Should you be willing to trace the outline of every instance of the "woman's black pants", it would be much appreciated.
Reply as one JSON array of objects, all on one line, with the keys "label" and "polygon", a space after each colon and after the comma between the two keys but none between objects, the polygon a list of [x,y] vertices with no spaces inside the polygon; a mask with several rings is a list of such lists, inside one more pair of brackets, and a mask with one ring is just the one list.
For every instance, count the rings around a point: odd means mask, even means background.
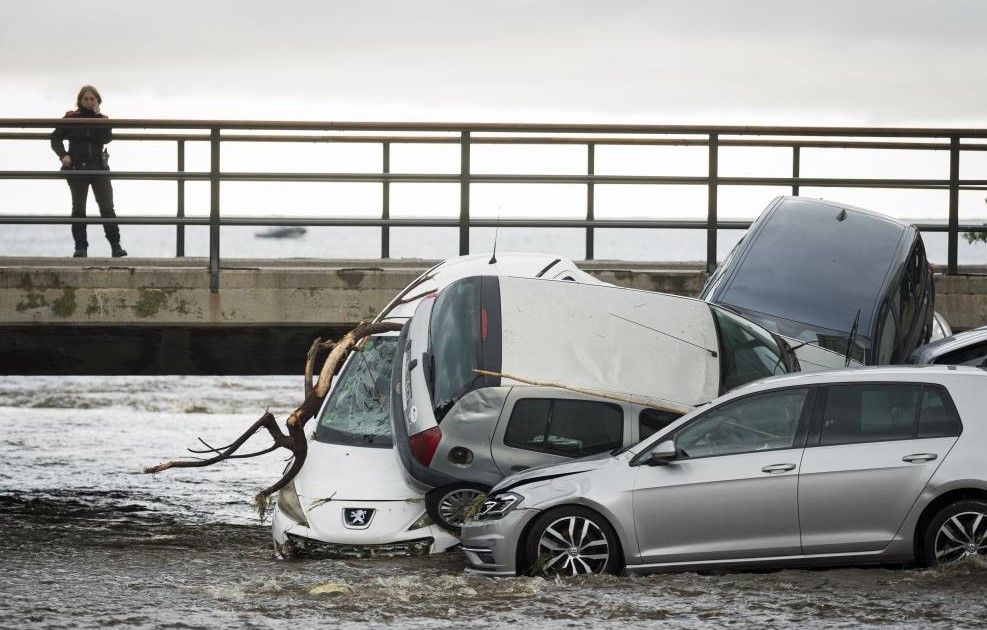
[{"label": "woman's black pants", "polygon": [[[68,185],[71,191],[72,205],[71,216],[81,218],[86,217],[86,211],[88,191],[91,186],[101,217],[106,218],[115,218],[112,185],[108,176],[85,174],[95,170],[101,173],[109,173],[104,169],[88,169],[84,167],[75,169],[67,169],[66,174]],[[88,249],[87,224],[77,223],[72,225],[72,233],[76,249]],[[104,234],[112,247],[119,245],[120,239],[119,226],[115,223],[103,223]]]}]

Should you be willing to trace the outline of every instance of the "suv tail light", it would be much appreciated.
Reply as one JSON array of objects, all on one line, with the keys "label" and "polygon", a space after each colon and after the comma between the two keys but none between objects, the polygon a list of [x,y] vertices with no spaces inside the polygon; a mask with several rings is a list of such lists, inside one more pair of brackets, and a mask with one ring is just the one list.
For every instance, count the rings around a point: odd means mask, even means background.
[{"label": "suv tail light", "polygon": [[425,466],[429,466],[437,448],[442,436],[440,428],[436,426],[408,438],[411,451],[415,458]]}]

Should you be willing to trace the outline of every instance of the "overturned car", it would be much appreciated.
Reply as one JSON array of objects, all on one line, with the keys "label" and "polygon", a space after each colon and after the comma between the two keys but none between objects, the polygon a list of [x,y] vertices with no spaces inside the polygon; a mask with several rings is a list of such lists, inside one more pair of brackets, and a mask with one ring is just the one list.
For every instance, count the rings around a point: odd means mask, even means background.
[{"label": "overturned car", "polygon": [[902,363],[915,348],[930,340],[934,324],[934,278],[919,231],[913,226],[876,212],[833,201],[796,197],[778,197],[771,202],[708,280],[699,298],[733,309],[771,331],[800,342],[816,344],[844,354],[850,359],[866,365]]}]

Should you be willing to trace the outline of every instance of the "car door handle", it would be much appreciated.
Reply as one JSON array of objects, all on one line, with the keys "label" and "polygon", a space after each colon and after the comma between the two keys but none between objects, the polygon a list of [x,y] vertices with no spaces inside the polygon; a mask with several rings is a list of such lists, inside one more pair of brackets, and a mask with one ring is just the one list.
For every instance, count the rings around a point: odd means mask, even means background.
[{"label": "car door handle", "polygon": [[792,463],[786,463],[784,464],[778,464],[766,466],[761,469],[763,473],[769,473],[774,474],[791,471],[796,468],[796,464]]},{"label": "car door handle", "polygon": [[922,453],[918,454],[914,454],[903,456],[902,460],[909,463],[922,463],[930,461],[937,459],[937,454],[933,453]]}]

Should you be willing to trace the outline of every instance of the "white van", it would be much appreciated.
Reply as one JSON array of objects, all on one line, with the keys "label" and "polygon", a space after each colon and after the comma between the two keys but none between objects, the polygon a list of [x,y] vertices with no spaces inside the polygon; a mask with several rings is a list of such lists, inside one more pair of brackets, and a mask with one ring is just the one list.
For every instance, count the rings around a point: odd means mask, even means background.
[{"label": "white van", "polygon": [[[692,298],[599,284],[558,283],[529,278],[474,276],[452,283],[433,297],[423,300],[401,334],[391,385],[402,394],[390,400],[396,446],[409,481],[428,492],[434,519],[463,507],[468,489],[477,497],[503,476],[503,461],[516,460],[515,449],[530,450],[524,465],[551,463],[566,457],[566,452],[545,448],[544,439],[573,440],[575,435],[544,434],[541,444],[508,443],[503,423],[512,422],[509,388],[529,384],[551,384],[587,395],[635,401],[680,415],[737,386],[761,378],[802,369],[798,357],[782,338],[719,306]],[[844,366],[842,355],[812,347],[813,369]],[[616,446],[627,445],[640,437],[626,431],[616,438]],[[583,447],[573,447],[569,457],[591,454]],[[599,442],[606,451],[615,447],[612,439]],[[584,431],[584,423],[572,422],[573,431]],[[456,521],[441,523],[455,530]]]}]

